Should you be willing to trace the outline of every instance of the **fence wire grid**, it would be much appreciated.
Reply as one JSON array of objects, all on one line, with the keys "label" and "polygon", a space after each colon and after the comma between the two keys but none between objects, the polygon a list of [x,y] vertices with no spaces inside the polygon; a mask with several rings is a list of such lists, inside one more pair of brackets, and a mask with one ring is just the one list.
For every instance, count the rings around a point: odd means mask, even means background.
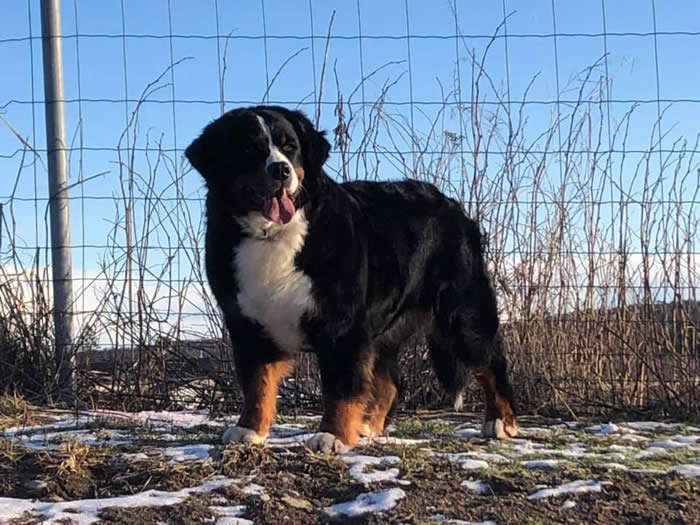
[{"label": "fence wire grid", "polygon": [[[238,397],[229,347],[203,268],[203,183],[181,154],[206,123],[234,107],[268,102],[304,110],[328,134],[334,146],[326,170],[338,180],[414,178],[429,181],[460,201],[483,228],[517,397],[522,411],[596,413],[618,410],[697,416],[700,409],[700,308],[697,297],[700,270],[698,225],[700,100],[694,87],[699,84],[700,7],[693,2],[630,1],[573,3],[556,0],[447,1],[323,2],[316,0],[185,1],[63,0],[61,10],[71,238],[76,401],[119,408],[236,407]],[[39,0],[12,3],[0,24],[0,61],[4,69],[0,108],[0,385],[41,401],[54,400],[64,362],[55,360],[46,138]],[[402,355],[403,408],[437,407],[446,402],[430,372],[422,337],[415,337]],[[286,408],[316,407],[320,391],[313,357],[304,355],[280,392]],[[466,398],[474,408],[481,400],[472,390]]]}]

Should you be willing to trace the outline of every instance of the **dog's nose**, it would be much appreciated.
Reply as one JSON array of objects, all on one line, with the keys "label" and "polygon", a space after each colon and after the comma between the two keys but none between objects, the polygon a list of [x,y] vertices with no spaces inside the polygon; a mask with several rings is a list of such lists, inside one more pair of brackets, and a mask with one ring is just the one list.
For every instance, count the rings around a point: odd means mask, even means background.
[{"label": "dog's nose", "polygon": [[267,171],[269,175],[278,180],[282,181],[289,177],[291,173],[288,163],[284,162],[274,162],[267,167]]}]

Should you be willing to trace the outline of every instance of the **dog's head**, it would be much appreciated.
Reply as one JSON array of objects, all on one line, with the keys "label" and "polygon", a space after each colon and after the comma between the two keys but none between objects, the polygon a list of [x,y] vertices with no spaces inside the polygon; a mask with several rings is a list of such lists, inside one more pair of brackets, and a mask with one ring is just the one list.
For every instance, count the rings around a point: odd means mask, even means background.
[{"label": "dog's head", "polygon": [[242,216],[259,211],[266,220],[279,224],[284,224],[290,221],[298,208],[302,205],[306,194],[318,186],[323,175],[322,167],[329,155],[330,145],[321,132],[317,131],[303,113],[274,106],[258,106],[232,110],[210,123],[184,152],[193,167],[204,177],[209,191],[227,203],[235,216]]}]

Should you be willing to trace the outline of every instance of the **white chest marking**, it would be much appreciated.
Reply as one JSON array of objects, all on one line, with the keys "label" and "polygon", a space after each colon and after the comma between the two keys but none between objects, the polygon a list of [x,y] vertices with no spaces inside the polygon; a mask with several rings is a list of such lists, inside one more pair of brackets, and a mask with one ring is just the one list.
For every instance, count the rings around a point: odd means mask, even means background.
[{"label": "white chest marking", "polygon": [[295,267],[294,258],[303,246],[308,226],[303,210],[299,210],[287,225],[278,225],[268,222],[259,214],[254,214],[240,222],[245,228],[254,231],[259,231],[260,226],[264,221],[268,228],[266,237],[253,237],[245,239],[237,248],[234,258],[234,269],[239,287],[237,300],[243,314],[261,324],[268,334],[281,349],[288,352],[299,352],[304,341],[300,328],[300,318],[314,306],[311,292],[312,284],[308,276]]}]

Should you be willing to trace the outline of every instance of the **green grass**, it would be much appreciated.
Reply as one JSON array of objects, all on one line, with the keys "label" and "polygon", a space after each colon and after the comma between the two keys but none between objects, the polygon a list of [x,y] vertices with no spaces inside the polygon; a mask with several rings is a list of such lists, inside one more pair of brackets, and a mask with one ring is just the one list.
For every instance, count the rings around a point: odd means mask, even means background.
[{"label": "green grass", "polygon": [[457,426],[456,424],[447,422],[442,420],[436,420],[424,421],[417,418],[406,418],[395,422],[396,429],[392,436],[400,438],[416,438],[428,436],[433,437],[440,437],[453,435]]}]

